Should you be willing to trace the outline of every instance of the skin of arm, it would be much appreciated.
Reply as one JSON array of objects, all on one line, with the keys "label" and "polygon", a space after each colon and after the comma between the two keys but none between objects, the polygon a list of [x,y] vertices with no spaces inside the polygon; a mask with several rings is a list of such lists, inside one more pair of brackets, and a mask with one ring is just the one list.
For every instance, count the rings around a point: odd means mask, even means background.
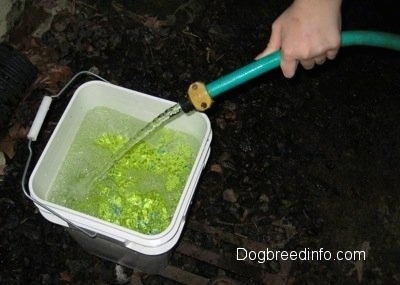
[{"label": "skin of arm", "polygon": [[336,56],[340,47],[341,19],[341,4],[342,0],[296,0],[276,19],[272,25],[272,32],[266,49],[257,56],[256,59],[260,58],[281,49],[281,68],[285,77],[289,78],[293,77],[299,63],[306,69],[311,69],[316,64],[321,65],[328,59],[334,59]]}]

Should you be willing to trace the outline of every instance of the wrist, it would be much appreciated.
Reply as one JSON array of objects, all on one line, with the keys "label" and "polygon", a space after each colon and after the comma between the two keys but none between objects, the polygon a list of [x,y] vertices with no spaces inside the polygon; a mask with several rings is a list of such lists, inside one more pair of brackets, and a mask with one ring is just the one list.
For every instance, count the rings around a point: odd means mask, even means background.
[{"label": "wrist", "polygon": [[[316,5],[319,6],[323,6],[331,8],[335,8],[340,9],[342,2],[342,0],[294,0],[293,4],[300,5],[304,5],[310,7],[312,7]],[[311,5],[313,6],[310,6]]]}]

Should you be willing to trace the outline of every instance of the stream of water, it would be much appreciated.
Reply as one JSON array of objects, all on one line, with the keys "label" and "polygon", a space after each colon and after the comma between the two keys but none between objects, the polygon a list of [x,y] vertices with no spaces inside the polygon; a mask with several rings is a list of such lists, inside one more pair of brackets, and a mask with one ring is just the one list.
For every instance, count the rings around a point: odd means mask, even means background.
[{"label": "stream of water", "polygon": [[178,114],[182,111],[180,104],[176,104],[168,108],[148,123],[126,142],[125,145],[118,150],[110,161],[103,166],[93,179],[93,176],[89,184],[89,188],[95,181],[104,177],[117,161],[118,161],[137,144],[155,131],[159,127],[164,123],[174,116]]}]

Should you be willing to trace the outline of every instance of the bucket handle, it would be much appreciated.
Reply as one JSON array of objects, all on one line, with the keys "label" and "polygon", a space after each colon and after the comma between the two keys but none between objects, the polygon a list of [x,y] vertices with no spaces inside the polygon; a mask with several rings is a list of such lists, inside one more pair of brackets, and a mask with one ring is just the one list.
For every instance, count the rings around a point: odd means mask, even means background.
[{"label": "bucket handle", "polygon": [[31,196],[29,192],[26,188],[26,179],[28,171],[32,159],[33,153],[32,146],[32,141],[36,141],[38,135],[51,104],[52,100],[60,98],[71,85],[79,78],[83,75],[90,76],[105,82],[109,82],[108,81],[96,74],[90,71],[80,71],[73,76],[58,93],[52,96],[44,96],[38,110],[29,132],[27,136],[28,140],[28,147],[29,153],[23,173],[21,181],[22,190],[27,198],[37,205],[38,205],[57,217],[66,222],[68,226],[75,229],[80,231],[84,234],[91,238],[95,238],[97,234],[96,232],[91,232],[77,225],[50,208]]}]

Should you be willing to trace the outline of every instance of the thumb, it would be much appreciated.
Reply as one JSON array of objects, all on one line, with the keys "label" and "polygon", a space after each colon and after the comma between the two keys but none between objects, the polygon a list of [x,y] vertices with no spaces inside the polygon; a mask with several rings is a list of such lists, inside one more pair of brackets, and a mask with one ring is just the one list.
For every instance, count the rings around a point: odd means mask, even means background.
[{"label": "thumb", "polygon": [[281,34],[279,29],[273,29],[270,37],[269,42],[266,48],[259,54],[255,57],[255,59],[259,59],[271,53],[280,49],[281,45]]}]

